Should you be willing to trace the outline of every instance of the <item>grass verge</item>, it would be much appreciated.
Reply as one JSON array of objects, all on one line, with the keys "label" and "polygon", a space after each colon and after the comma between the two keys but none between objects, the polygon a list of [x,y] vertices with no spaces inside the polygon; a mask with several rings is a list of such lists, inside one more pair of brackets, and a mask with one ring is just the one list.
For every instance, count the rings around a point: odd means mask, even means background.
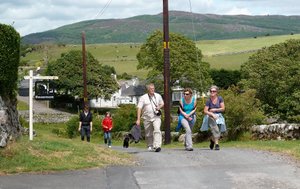
[{"label": "grass verge", "polygon": [[71,170],[96,167],[104,167],[110,165],[130,165],[134,163],[133,157],[128,154],[117,152],[101,146],[99,144],[93,143],[81,142],[79,138],[71,139],[67,139],[62,137],[58,137],[56,134],[52,133],[52,129],[59,129],[63,126],[60,124],[53,124],[49,125],[43,124],[35,124],[34,128],[37,132],[37,137],[35,137],[33,141],[29,141],[27,136],[23,136],[20,140],[3,149],[0,149],[0,174],[9,174],[25,172],[42,172],[66,170]]}]

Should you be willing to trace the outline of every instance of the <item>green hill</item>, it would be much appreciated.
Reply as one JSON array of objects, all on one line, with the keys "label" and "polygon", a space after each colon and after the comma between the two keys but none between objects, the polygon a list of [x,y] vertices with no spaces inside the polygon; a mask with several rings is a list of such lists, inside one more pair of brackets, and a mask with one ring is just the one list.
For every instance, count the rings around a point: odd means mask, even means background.
[{"label": "green hill", "polygon": [[[300,16],[283,16],[277,15],[255,16],[238,15],[234,16],[206,14],[200,14],[177,11],[170,11],[169,16],[169,22],[170,32],[180,33],[194,40],[210,40],[246,38],[251,38],[263,36],[286,35],[300,33]],[[162,30],[163,26],[162,19],[162,14],[156,15],[144,15],[123,19],[108,19],[90,20],[76,23],[60,27],[56,29],[38,33],[30,34],[22,37],[22,42],[29,44],[36,44],[45,42],[71,44],[81,44],[81,32],[86,31],[86,41],[88,44],[105,43],[137,43],[144,42],[147,37],[155,30]]]},{"label": "green hill", "polygon": [[[251,38],[240,39],[220,40],[204,40],[196,42],[197,46],[202,52],[204,56],[203,60],[209,63],[212,68],[221,69],[221,68],[233,70],[238,70],[243,63],[247,61],[248,57],[259,49],[283,42],[289,39],[300,39],[300,34],[296,34],[294,35],[286,35]],[[148,71],[146,70],[137,70],[136,68],[138,64],[136,57],[141,45],[140,43],[122,43],[118,44],[90,44],[86,46],[87,50],[101,63],[115,67],[117,74],[121,74],[125,72],[131,75],[137,76],[141,78],[145,78]],[[64,46],[51,44],[42,44],[40,45],[31,45],[35,47],[33,51],[27,53],[24,57],[22,55],[21,60],[27,62],[31,66],[40,66],[44,64],[45,60],[50,61],[55,61],[63,53],[65,53],[71,50],[81,50],[81,45],[68,45]]]}]

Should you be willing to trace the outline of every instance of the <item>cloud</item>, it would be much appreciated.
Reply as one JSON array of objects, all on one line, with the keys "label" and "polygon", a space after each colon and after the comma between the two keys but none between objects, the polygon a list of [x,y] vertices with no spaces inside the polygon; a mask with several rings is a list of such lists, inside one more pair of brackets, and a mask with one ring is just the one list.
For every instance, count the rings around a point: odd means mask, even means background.
[{"label": "cloud", "polygon": [[233,8],[229,10],[230,11],[223,13],[226,15],[252,15],[252,14],[247,8],[243,8],[233,7]]},{"label": "cloud", "polygon": [[[22,36],[29,34],[53,29],[64,25],[86,20],[97,19],[120,18],[126,18],[138,15],[149,14],[157,14],[163,11],[163,0],[76,0],[43,0],[39,1],[35,0],[0,0],[0,23],[11,24],[14,22],[14,26]],[[169,0],[169,10],[177,10],[189,12],[191,10],[195,13],[208,14],[224,14],[233,15],[238,14],[255,15],[270,14],[295,15],[300,13],[300,1],[290,0],[271,0],[187,0]],[[99,14],[109,1],[110,3],[103,13]],[[192,7],[189,6],[191,2]]]}]

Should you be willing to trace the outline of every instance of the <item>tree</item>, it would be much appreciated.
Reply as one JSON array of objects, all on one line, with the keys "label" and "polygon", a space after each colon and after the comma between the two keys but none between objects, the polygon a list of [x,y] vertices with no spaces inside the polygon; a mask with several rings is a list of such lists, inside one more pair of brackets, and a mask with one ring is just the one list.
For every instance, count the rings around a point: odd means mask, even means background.
[{"label": "tree", "polygon": [[[59,80],[55,81],[58,90],[65,94],[69,94],[72,96],[76,96],[83,97],[83,81],[82,56],[82,52],[77,50],[73,50],[67,53],[63,53],[60,58],[53,62],[49,63],[47,70],[47,75],[54,75],[59,76]],[[97,61],[92,55],[89,51],[87,54],[87,89],[89,98],[96,97],[102,97],[109,98],[118,88],[116,81],[111,75],[114,70],[113,68],[109,68],[109,66],[104,66]]]},{"label": "tree", "polygon": [[237,83],[241,80],[241,75],[240,71],[236,70],[228,70],[222,69],[218,70],[214,69],[211,69],[210,72],[210,74],[214,82],[214,84],[221,88],[226,89],[233,85],[235,85],[236,87]]},{"label": "tree", "polygon": [[[202,56],[201,51],[198,49],[193,41],[189,40],[183,36],[178,34],[170,33],[170,78],[171,86],[173,86],[176,81],[179,81],[179,85],[183,87],[190,87],[198,91],[205,91],[212,82],[212,80],[208,72],[209,68],[209,63],[201,62]],[[140,51],[137,55],[138,63],[137,69],[149,69],[148,80],[154,82],[159,90],[162,90],[164,64],[163,57],[163,35],[161,31],[155,31],[146,41],[141,47]]]},{"label": "tree", "polygon": [[299,103],[300,99],[300,48],[300,40],[288,40],[286,42],[274,45],[268,48],[264,48],[260,50],[255,54],[251,56],[247,62],[242,67],[241,69],[243,81],[239,83],[247,88],[251,88],[256,89],[258,97],[264,105],[264,110],[268,113],[279,113],[283,119],[286,119],[300,122],[300,107]]}]

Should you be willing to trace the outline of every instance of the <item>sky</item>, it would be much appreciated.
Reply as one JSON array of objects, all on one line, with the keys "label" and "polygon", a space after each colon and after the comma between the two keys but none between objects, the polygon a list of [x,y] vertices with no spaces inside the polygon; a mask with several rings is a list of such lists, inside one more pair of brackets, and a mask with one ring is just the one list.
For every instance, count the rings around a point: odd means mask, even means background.
[{"label": "sky", "polygon": [[[23,36],[33,33],[41,32],[57,28],[61,26],[70,24],[86,20],[99,19],[126,18],[138,15],[153,15],[161,13],[163,9],[163,0],[0,0],[0,23],[4,24],[11,25]],[[236,15],[240,14],[247,15],[300,15],[300,1],[296,0],[168,0],[169,10],[176,10],[204,14]]]}]

